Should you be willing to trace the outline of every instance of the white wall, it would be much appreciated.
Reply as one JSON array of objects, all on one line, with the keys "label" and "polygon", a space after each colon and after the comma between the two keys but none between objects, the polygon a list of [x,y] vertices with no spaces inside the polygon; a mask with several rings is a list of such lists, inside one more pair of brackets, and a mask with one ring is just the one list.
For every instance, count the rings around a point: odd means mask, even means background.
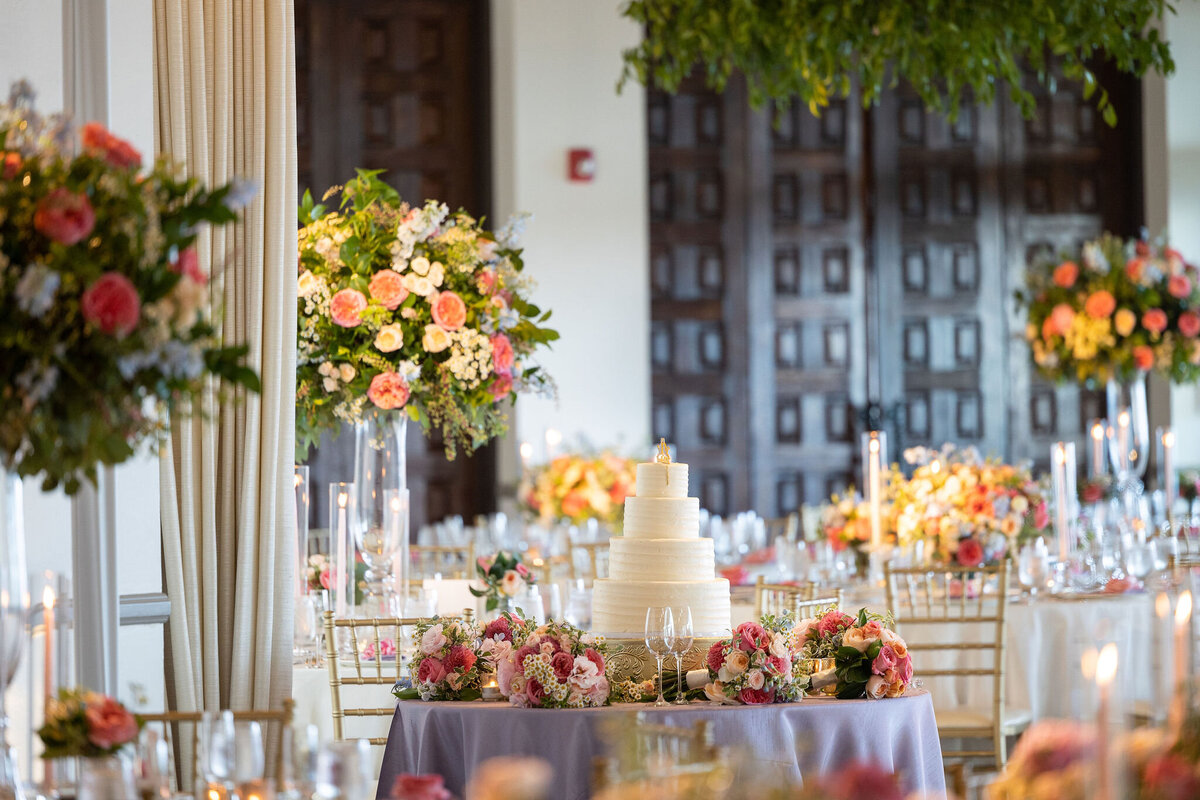
[{"label": "white wall", "polygon": [[[107,7],[108,100],[109,118],[103,121],[141,150],[147,163],[153,161],[153,32],[151,0],[112,0]],[[60,111],[64,104],[63,0],[5,0],[3,7],[4,24],[0,26],[0,95],[7,97],[9,83],[23,77],[30,80],[38,94],[37,109],[43,112]],[[118,583],[121,594],[160,592],[162,587],[157,458],[145,454],[117,469]],[[71,575],[71,503],[61,492],[42,494],[36,480],[26,481],[25,508],[28,559],[31,574],[51,570]],[[162,628],[154,625],[122,629],[119,636],[119,692],[124,700],[132,700],[131,683],[143,686],[148,708],[165,708]],[[14,733],[28,726],[30,692],[41,692],[41,681],[28,682],[27,674],[32,661],[33,672],[40,675],[40,636],[6,698],[14,719]],[[14,734],[23,774],[28,774],[28,739]]]},{"label": "white wall", "polygon": [[[526,269],[539,282],[534,301],[555,312],[550,323],[563,337],[541,361],[558,383],[558,402],[523,397],[519,402],[514,439],[535,444],[535,461],[544,455],[544,432],[550,427],[563,433],[568,444],[582,437],[595,446],[644,447],[648,441],[650,412],[647,169],[644,92],[639,85],[628,86],[619,97],[614,89],[621,70],[621,51],[639,41],[638,26],[620,17],[617,0],[492,0],[494,206],[498,222],[517,210],[534,213],[524,241]],[[567,180],[567,150],[578,146],[594,150],[598,172],[591,183],[572,183]],[[516,443],[511,435],[507,444],[510,471]]]},{"label": "white wall", "polygon": [[[1200,69],[1200,6],[1194,2],[1176,4],[1177,14],[1168,16],[1165,29],[1176,65],[1176,73],[1165,82],[1165,125],[1166,153],[1165,174],[1160,175],[1156,186],[1147,186],[1147,207],[1154,210],[1155,198],[1165,195],[1166,225],[1174,245],[1193,262],[1200,262],[1200,88],[1195,79]],[[1171,417],[1180,447],[1181,465],[1200,466],[1200,385],[1171,388]],[[1147,164],[1156,161],[1154,140],[1147,135]],[[1148,126],[1160,121],[1160,117],[1149,122]]]}]

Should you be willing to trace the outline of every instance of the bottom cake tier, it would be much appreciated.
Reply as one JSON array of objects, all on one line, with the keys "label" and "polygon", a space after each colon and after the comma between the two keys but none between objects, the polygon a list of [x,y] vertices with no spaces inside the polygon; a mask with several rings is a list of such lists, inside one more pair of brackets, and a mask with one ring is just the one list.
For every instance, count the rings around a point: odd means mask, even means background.
[{"label": "bottom cake tier", "polygon": [[722,578],[698,581],[632,581],[601,578],[594,582],[592,613],[592,630],[611,638],[639,639],[644,635],[646,610],[655,606],[689,607],[692,615],[694,635],[698,638],[728,635],[731,631],[730,593],[728,580]]}]

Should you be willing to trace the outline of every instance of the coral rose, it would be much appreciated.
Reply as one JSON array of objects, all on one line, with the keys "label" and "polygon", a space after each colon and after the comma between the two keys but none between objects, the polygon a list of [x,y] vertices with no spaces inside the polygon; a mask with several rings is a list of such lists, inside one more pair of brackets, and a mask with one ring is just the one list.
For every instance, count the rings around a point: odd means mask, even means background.
[{"label": "coral rose", "polygon": [[1070,260],[1059,265],[1053,272],[1053,280],[1056,285],[1063,288],[1069,288],[1074,285],[1077,279],[1079,271],[1078,265]]},{"label": "coral rose", "polygon": [[[1064,335],[1071,327],[1073,323],[1075,315],[1074,309],[1066,303],[1060,303],[1053,308],[1046,322],[1049,324],[1051,332],[1060,335]],[[1044,323],[1043,330],[1043,334],[1045,338],[1046,327]]]},{"label": "coral rose", "polygon": [[1100,319],[1109,317],[1116,308],[1116,301],[1112,294],[1105,290],[1100,290],[1091,294],[1087,299],[1085,303],[1085,310],[1088,315],[1094,318]]},{"label": "coral rose", "polygon": [[502,373],[495,376],[488,386],[488,390],[494,400],[498,401],[504,399],[512,391],[513,383],[513,379],[511,375],[506,373]]},{"label": "coral rose", "polygon": [[1168,281],[1168,293],[1173,297],[1180,299],[1185,299],[1191,294],[1192,288],[1191,282],[1189,278],[1183,275],[1172,275]]},{"label": "coral rose", "polygon": [[1137,322],[1137,315],[1131,310],[1122,308],[1115,313],[1114,318],[1114,327],[1118,335],[1125,337],[1130,335],[1136,326]]},{"label": "coral rose", "polygon": [[87,736],[89,741],[98,748],[109,750],[117,748],[135,739],[138,734],[138,725],[136,719],[126,708],[113,698],[100,695],[95,695],[87,701],[84,712],[87,725]]},{"label": "coral rose", "polygon": [[1125,266],[1125,271],[1128,278],[1135,282],[1140,281],[1145,267],[1145,259],[1141,257],[1135,257],[1128,260]]},{"label": "coral rose", "polygon": [[854,618],[839,611],[831,611],[821,618],[817,625],[818,634],[823,638],[836,634],[842,630],[847,629],[853,626],[855,622]]},{"label": "coral rose", "polygon": [[587,506],[587,500],[585,496],[581,491],[575,490],[571,490],[563,497],[561,505],[563,514],[568,517],[574,517],[583,511]]},{"label": "coral rose", "polygon": [[740,691],[738,699],[744,704],[748,705],[761,704],[769,704],[774,702],[775,694],[775,689],[759,689],[745,688]]},{"label": "coral rose", "polygon": [[67,246],[74,245],[91,233],[95,223],[95,213],[86,195],[82,193],[74,193],[64,188],[59,188],[52,191],[39,201],[34,217],[34,226],[37,231],[54,241]]},{"label": "coral rose", "polygon": [[446,676],[446,670],[443,664],[439,659],[432,657],[426,657],[420,663],[418,669],[418,681],[422,683],[440,683]]},{"label": "coral rose", "polygon": [[91,122],[84,126],[82,134],[82,141],[85,149],[102,158],[112,166],[119,169],[134,168],[140,167],[142,162],[142,156],[130,143],[114,135],[99,123]]},{"label": "coral rose", "polygon": [[448,291],[439,293],[432,301],[431,306],[432,317],[435,324],[447,331],[453,331],[462,327],[466,318],[466,307],[464,302],[456,293]]},{"label": "coral rose", "polygon": [[379,408],[387,410],[402,408],[408,401],[410,394],[409,388],[401,376],[395,372],[382,372],[372,378],[367,394],[372,403]]},{"label": "coral rose", "polygon": [[407,298],[409,291],[403,284],[403,277],[397,272],[390,269],[382,269],[371,278],[368,287],[371,297],[390,310],[394,310]]},{"label": "coral rose", "polygon": [[460,669],[464,672],[470,671],[474,666],[478,658],[473,651],[468,648],[461,645],[452,646],[443,663],[447,671],[454,671]]},{"label": "coral rose", "polygon": [[756,622],[746,622],[738,625],[734,632],[734,637],[740,639],[739,646],[744,652],[751,652],[758,649],[765,649],[769,647],[771,640],[770,635],[762,625]]},{"label": "coral rose", "polygon": [[0,158],[0,176],[5,180],[12,180],[17,177],[21,169],[22,164],[22,160],[19,153],[13,152],[2,153],[3,158]]},{"label": "coral rose", "polygon": [[1160,309],[1154,308],[1146,311],[1142,317],[1142,324],[1145,329],[1150,332],[1157,335],[1162,333],[1168,327],[1168,319],[1166,313]]},{"label": "coral rose", "polygon": [[1147,371],[1153,368],[1155,360],[1154,352],[1151,347],[1144,345],[1140,345],[1133,348],[1132,353],[1135,365],[1140,370]]},{"label": "coral rose", "polygon": [[422,775],[406,774],[397,776],[390,793],[391,800],[452,800],[452,794],[445,788],[443,776],[434,774]]},{"label": "coral rose", "polygon": [[982,562],[984,553],[981,544],[973,538],[968,538],[960,541],[956,554],[956,559],[959,564],[963,566],[976,566]]},{"label": "coral rose", "polygon": [[198,256],[195,248],[189,247],[180,253],[171,266],[172,270],[187,277],[196,284],[203,285],[207,283],[208,277],[200,267]]},{"label": "coral rose", "polygon": [[515,362],[515,355],[509,339],[503,334],[497,334],[490,337],[493,353],[493,361],[494,371],[499,374],[511,372]]},{"label": "coral rose", "polygon": [[342,327],[349,328],[355,327],[361,323],[361,313],[367,308],[367,299],[362,293],[354,289],[346,288],[334,294],[330,301],[330,314],[334,323]]},{"label": "coral rose", "polygon": [[140,319],[140,300],[136,289],[131,281],[121,273],[109,272],[97,279],[83,294],[81,300],[81,309],[84,319],[95,325],[106,334],[122,338],[132,332]]},{"label": "coral rose", "polygon": [[1185,337],[1190,338],[1194,338],[1200,335],[1200,315],[1192,311],[1187,311],[1180,315],[1178,323],[1180,333]]}]

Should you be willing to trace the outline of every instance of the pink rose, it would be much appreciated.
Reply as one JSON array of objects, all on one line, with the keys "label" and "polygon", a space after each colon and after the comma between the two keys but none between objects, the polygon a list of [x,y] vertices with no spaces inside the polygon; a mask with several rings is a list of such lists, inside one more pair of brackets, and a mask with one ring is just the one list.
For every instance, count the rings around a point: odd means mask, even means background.
[{"label": "pink rose", "polygon": [[1034,509],[1034,523],[1035,529],[1040,530],[1045,529],[1049,524],[1049,517],[1047,505],[1045,501],[1040,501]]},{"label": "pink rose", "polygon": [[898,661],[896,667],[899,679],[906,685],[911,682],[913,675],[913,667],[911,655],[906,655]]},{"label": "pink rose", "polygon": [[596,706],[601,706],[608,698],[610,687],[606,677],[601,673],[586,694],[590,702]]},{"label": "pink rose", "polygon": [[872,639],[877,639],[882,637],[883,627],[878,620],[869,620],[861,629],[865,638]]},{"label": "pink rose", "polygon": [[821,638],[826,638],[854,626],[854,618],[837,610],[828,613],[818,621],[817,626],[818,633]]},{"label": "pink rose", "polygon": [[721,669],[725,659],[725,655],[722,642],[717,642],[710,647],[706,657],[706,663],[710,671],[715,674]]},{"label": "pink rose", "polygon": [[1179,322],[1179,329],[1181,334],[1187,338],[1194,338],[1200,335],[1200,315],[1192,311],[1187,311],[1180,315]]},{"label": "pink rose", "polygon": [[509,339],[505,334],[495,334],[490,339],[493,351],[494,371],[499,374],[510,372],[515,364],[515,355]]},{"label": "pink rose", "polygon": [[978,566],[983,560],[983,549],[979,542],[972,538],[968,538],[960,541],[956,554],[956,559],[959,564],[963,566]]},{"label": "pink rose", "polygon": [[1112,315],[1116,307],[1116,301],[1112,294],[1106,290],[1099,290],[1090,295],[1085,302],[1085,311],[1091,317],[1099,319],[1106,318]]},{"label": "pink rose", "polygon": [[484,269],[477,275],[477,285],[481,293],[486,295],[490,295],[494,293],[496,289],[498,280],[495,270],[489,269]]},{"label": "pink rose", "polygon": [[517,650],[514,658],[516,670],[519,674],[524,675],[524,661],[528,656],[539,652],[538,648],[530,644],[526,644]]},{"label": "pink rose", "polygon": [[390,797],[394,800],[452,800],[452,794],[445,788],[443,777],[439,775],[418,775],[405,773],[397,776],[390,793]]},{"label": "pink rose", "polygon": [[444,665],[445,669],[449,672],[460,670],[464,672],[470,671],[474,666],[478,658],[473,651],[468,648],[461,645],[453,645],[445,658]]},{"label": "pink rose", "polygon": [[331,570],[327,568],[320,573],[319,580],[321,587],[326,590],[331,590],[333,582]]},{"label": "pink rose", "polygon": [[872,671],[877,675],[883,675],[887,670],[892,669],[896,666],[897,660],[894,650],[888,644],[881,647],[879,652],[872,663]]},{"label": "pink rose", "polygon": [[22,160],[19,153],[13,152],[0,153],[0,176],[5,180],[12,180],[19,174],[22,164]]},{"label": "pink rose", "polygon": [[179,253],[175,261],[171,266],[172,270],[188,278],[197,284],[202,285],[207,283],[208,277],[200,267],[197,253],[194,247],[190,247]]},{"label": "pink rose", "polygon": [[1132,353],[1135,365],[1140,371],[1147,371],[1153,368],[1155,360],[1154,352],[1151,347],[1144,345],[1139,345],[1132,348]]},{"label": "pink rose", "polygon": [[1079,268],[1074,262],[1068,261],[1059,265],[1053,272],[1053,282],[1058,286],[1064,288],[1069,288],[1073,286],[1078,276]]},{"label": "pink rose", "polygon": [[96,747],[106,750],[115,749],[135,739],[139,733],[136,719],[124,706],[111,697],[96,695],[94,699],[89,699],[85,706],[85,717],[87,725],[87,738]]},{"label": "pink rose", "polygon": [[431,308],[433,322],[446,331],[453,331],[462,327],[465,322],[466,314],[466,306],[462,299],[454,292],[449,291],[439,293],[433,300]]},{"label": "pink rose", "polygon": [[84,148],[93,154],[103,158],[112,166],[119,169],[140,167],[142,162],[142,156],[130,143],[114,135],[99,123],[91,122],[84,126],[82,134],[82,140]]},{"label": "pink rose", "polygon": [[408,289],[404,287],[402,275],[393,270],[384,268],[372,277],[368,287],[371,297],[390,310],[396,309],[407,297],[409,293]]},{"label": "pink rose", "polygon": [[82,193],[76,194],[64,188],[59,188],[52,191],[39,201],[34,217],[34,226],[37,231],[54,241],[67,246],[73,245],[82,240],[92,232],[95,222],[95,213],[86,195]]},{"label": "pink rose", "polygon": [[560,681],[564,681],[570,676],[574,666],[574,659],[568,652],[562,651],[558,651],[551,659],[551,666],[556,676]]},{"label": "pink rose", "polygon": [[1142,324],[1145,329],[1155,334],[1160,334],[1167,328],[1168,324],[1167,316],[1163,310],[1155,308],[1147,311],[1143,314],[1142,320]]},{"label": "pink rose", "polygon": [[[380,641],[379,654],[381,658],[392,657],[396,652],[393,640],[384,638]],[[363,658],[370,661],[375,659],[376,655],[375,643],[371,640],[363,647],[362,654]]]},{"label": "pink rose", "polygon": [[761,624],[754,622],[744,622],[734,630],[734,637],[740,639],[739,645],[740,649],[746,652],[767,648],[770,643],[770,635]]},{"label": "pink rose", "polygon": [[603,657],[594,648],[587,648],[585,651],[584,656],[594,664],[602,675],[606,667]]},{"label": "pink rose", "polygon": [[484,630],[484,638],[489,639],[493,639],[498,635],[505,641],[512,641],[512,629],[510,623],[506,617],[501,616],[488,623]]},{"label": "pink rose", "polygon": [[368,391],[368,398],[379,408],[387,410],[402,408],[408,401],[410,394],[409,388],[400,375],[394,372],[382,372],[372,378]]},{"label": "pink rose", "polygon": [[781,657],[772,655],[767,658],[766,667],[771,674],[777,676],[783,676],[789,672],[789,666],[787,661]]},{"label": "pink rose", "polygon": [[488,385],[488,391],[496,402],[505,398],[512,391],[513,383],[513,379],[511,375],[506,373],[502,373],[496,375]]},{"label": "pink rose", "polygon": [[531,704],[539,706],[546,693],[541,683],[535,679],[529,679],[526,684],[526,695]]},{"label": "pink rose", "polygon": [[426,657],[420,663],[418,669],[418,681],[422,683],[440,683],[446,676],[446,670],[442,662],[438,659],[434,657]]},{"label": "pink rose", "polygon": [[515,567],[516,572],[524,579],[528,579],[530,575],[529,569],[522,563],[518,563]]},{"label": "pink rose", "polygon": [[333,322],[341,327],[352,328],[360,324],[361,320],[361,314],[367,307],[366,297],[360,292],[354,289],[346,288],[333,295],[330,302],[330,312]]},{"label": "pink rose", "polygon": [[81,300],[81,309],[84,319],[97,326],[103,333],[122,338],[134,330],[140,318],[140,300],[136,289],[131,281],[123,275],[115,272],[108,272],[96,280],[83,294]]},{"label": "pink rose", "polygon": [[1191,293],[1192,288],[1190,279],[1183,275],[1172,275],[1168,281],[1168,293],[1172,296],[1178,299],[1186,299]]},{"label": "pink rose", "polygon": [[766,704],[774,703],[775,691],[773,688],[769,689],[759,689],[743,688],[740,692],[738,698],[742,703],[747,705]]}]

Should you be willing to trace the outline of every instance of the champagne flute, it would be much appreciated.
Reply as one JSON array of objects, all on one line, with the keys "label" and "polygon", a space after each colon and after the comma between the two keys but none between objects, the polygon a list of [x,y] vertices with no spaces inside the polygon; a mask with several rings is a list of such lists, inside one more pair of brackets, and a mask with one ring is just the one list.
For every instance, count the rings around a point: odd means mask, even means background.
[{"label": "champagne flute", "polygon": [[674,645],[674,627],[672,611],[670,607],[650,607],[647,611],[645,624],[644,639],[646,646],[655,656],[657,664],[657,669],[659,693],[654,707],[665,707],[669,706],[663,695],[663,660],[666,654],[670,653]]},{"label": "champagne flute", "polygon": [[692,648],[694,637],[692,615],[689,606],[671,608],[675,634],[672,651],[675,657],[677,673],[676,679],[677,691],[676,705],[687,705],[683,667],[683,656]]}]

